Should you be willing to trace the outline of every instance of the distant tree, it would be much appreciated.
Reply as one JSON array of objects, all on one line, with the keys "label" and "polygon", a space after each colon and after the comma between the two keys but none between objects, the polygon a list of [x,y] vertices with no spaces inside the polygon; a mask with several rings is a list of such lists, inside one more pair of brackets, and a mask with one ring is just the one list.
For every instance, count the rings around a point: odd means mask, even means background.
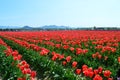
[{"label": "distant tree", "polygon": [[94,25],[93,30],[96,30],[96,26],[95,27]]}]

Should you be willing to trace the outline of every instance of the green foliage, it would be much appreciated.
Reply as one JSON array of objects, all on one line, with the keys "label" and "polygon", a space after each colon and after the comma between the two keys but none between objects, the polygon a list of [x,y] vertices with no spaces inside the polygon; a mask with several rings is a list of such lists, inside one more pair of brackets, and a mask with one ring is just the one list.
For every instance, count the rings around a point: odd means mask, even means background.
[{"label": "green foliage", "polygon": [[4,50],[7,48],[5,47],[0,45],[0,75],[2,78],[2,80],[9,80],[7,79],[12,80],[17,80],[17,78],[22,76],[21,72],[16,66],[17,62],[13,60],[13,57],[11,56],[6,56],[4,52]]}]

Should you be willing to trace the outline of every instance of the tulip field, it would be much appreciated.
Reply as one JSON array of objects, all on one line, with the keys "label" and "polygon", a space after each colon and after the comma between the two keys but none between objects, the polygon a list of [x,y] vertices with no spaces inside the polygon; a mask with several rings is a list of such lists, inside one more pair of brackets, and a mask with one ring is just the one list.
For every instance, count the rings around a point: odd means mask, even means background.
[{"label": "tulip field", "polygon": [[65,31],[36,31],[38,32],[33,31],[29,32],[25,31],[17,32],[0,32],[0,79],[5,80],[117,80],[120,76],[120,31],[94,31],[74,30],[67,30]]}]

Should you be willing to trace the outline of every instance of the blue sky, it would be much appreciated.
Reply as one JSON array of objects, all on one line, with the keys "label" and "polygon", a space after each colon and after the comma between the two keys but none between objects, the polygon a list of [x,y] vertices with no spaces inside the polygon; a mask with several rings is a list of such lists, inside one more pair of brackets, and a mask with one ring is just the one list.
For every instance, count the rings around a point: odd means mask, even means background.
[{"label": "blue sky", "polygon": [[120,26],[120,0],[0,0],[0,25],[5,26],[22,26],[27,25],[37,27],[45,25],[61,25],[77,27],[79,26],[82,27],[101,26],[107,27],[108,26]]}]

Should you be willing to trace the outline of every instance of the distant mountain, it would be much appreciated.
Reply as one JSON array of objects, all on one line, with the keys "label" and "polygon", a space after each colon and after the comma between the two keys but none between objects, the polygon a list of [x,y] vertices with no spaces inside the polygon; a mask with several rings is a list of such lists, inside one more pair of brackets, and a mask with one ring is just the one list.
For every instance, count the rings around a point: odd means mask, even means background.
[{"label": "distant mountain", "polygon": [[17,29],[21,27],[15,26],[0,26],[0,29]]},{"label": "distant mountain", "polygon": [[31,31],[34,30],[32,31],[37,30],[120,30],[120,27],[75,27],[77,28],[74,27],[64,26],[50,25],[44,25],[46,26],[37,27],[23,26],[24,27],[12,26],[0,26],[0,30],[21,30],[19,31],[23,30],[27,31]]},{"label": "distant mountain", "polygon": [[37,28],[33,27],[35,28],[29,26],[25,26],[20,29],[23,29],[27,30],[38,29],[46,30],[49,29],[65,29],[70,28],[66,26],[62,26],[50,25],[46,25],[41,27],[35,27]]},{"label": "distant mountain", "polygon": [[70,27],[66,26],[62,26],[50,25],[46,25],[39,28],[46,29],[66,29]]},{"label": "distant mountain", "polygon": [[35,30],[40,29],[44,30],[51,29],[69,29],[71,27],[66,26],[62,26],[50,25],[44,25],[46,26],[36,27],[24,26],[23,27],[13,26],[0,26],[0,29],[17,29],[30,30],[37,29]]},{"label": "distant mountain", "polygon": [[25,26],[20,29],[25,29],[30,30],[34,28],[29,26]]}]

